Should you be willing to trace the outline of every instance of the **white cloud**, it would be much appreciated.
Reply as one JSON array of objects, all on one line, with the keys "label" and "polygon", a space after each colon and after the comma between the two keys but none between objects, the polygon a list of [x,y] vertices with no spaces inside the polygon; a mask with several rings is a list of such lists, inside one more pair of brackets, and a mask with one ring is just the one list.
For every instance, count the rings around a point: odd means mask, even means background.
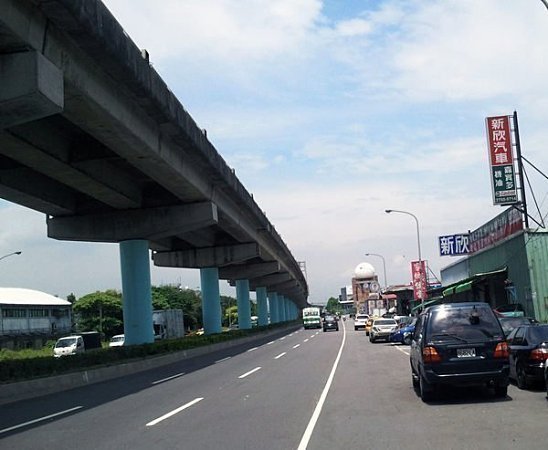
[{"label": "white cloud", "polygon": [[176,0],[163,0],[160,5],[156,2],[141,0],[109,0],[105,2],[114,15],[123,18],[124,27],[139,45],[150,50],[152,59],[160,59],[188,57],[204,57],[216,60],[270,59],[273,54],[296,52],[305,43],[307,32],[319,17],[322,3],[317,0],[282,0],[274,2],[265,2],[249,0],[187,0],[183,2]]},{"label": "white cloud", "polygon": [[393,80],[404,95],[414,100],[448,100],[485,99],[496,96],[514,96],[520,92],[533,92],[544,85],[548,66],[548,61],[544,58],[548,36],[545,13],[540,6],[523,1],[503,2],[495,0],[476,1],[472,0],[462,0],[458,2],[425,2],[401,22],[402,27],[397,36],[398,42],[392,42],[394,67],[397,71]]},{"label": "white cloud", "polygon": [[336,31],[339,35],[344,36],[355,36],[368,35],[372,30],[372,26],[368,21],[361,19],[353,19],[339,22],[336,26]]}]

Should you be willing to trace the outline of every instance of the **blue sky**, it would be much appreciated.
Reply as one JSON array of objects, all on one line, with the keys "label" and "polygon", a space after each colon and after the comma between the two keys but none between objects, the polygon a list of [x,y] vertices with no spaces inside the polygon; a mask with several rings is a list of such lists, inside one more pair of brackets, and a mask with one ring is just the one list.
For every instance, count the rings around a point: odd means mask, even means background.
[{"label": "blue sky", "polygon": [[[385,256],[389,284],[406,283],[410,280],[410,261],[417,258],[415,224],[410,216],[383,213],[386,208],[414,212],[420,223],[422,254],[435,274],[455,259],[438,257],[437,236],[475,229],[502,210],[492,205],[484,123],[485,117],[519,112],[523,154],[548,173],[547,130],[548,12],[540,0],[339,1],[299,0],[106,0],[106,4],[139,48],[147,48],[153,65],[236,173],[278,230],[297,259],[306,261],[312,301],[323,301],[349,283],[355,267],[364,260],[374,265],[382,279],[381,258],[363,256],[368,252]],[[118,246],[56,242],[47,239],[44,216],[4,202],[5,213],[0,219],[0,251],[24,250],[22,254],[2,263],[2,284],[39,289],[62,296],[120,287]],[[198,286],[198,271],[152,268],[153,282]],[[529,170],[543,216],[548,212],[548,182]],[[224,293],[233,292],[221,282]]]}]

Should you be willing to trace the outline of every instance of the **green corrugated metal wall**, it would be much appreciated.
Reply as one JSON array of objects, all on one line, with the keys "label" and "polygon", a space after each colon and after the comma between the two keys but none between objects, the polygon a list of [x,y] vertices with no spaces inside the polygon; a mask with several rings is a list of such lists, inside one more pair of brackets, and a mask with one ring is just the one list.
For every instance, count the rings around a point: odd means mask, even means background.
[{"label": "green corrugated metal wall", "polygon": [[[470,273],[474,274],[501,269],[507,266],[508,270],[508,278],[513,282],[515,290],[516,298],[514,299],[504,290],[504,286],[497,287],[496,295],[501,296],[507,296],[509,303],[519,302],[524,306],[527,315],[540,319],[541,315],[533,301],[528,261],[525,243],[526,238],[524,233],[520,233],[507,241],[494,247],[474,255],[470,256]],[[498,298],[497,304],[506,303]]]},{"label": "green corrugated metal wall", "polygon": [[[509,303],[517,302],[522,304],[526,310],[526,314],[544,322],[548,322],[548,232],[531,232],[519,234],[505,242],[482,252],[469,256],[470,274],[476,274],[508,267],[508,278],[513,282],[516,296],[515,300],[508,295]],[[507,295],[502,286],[497,295]]]},{"label": "green corrugated metal wall", "polygon": [[527,250],[528,262],[532,280],[531,289],[532,287],[532,297],[537,319],[544,322],[548,322],[548,233],[528,233],[526,246]]}]

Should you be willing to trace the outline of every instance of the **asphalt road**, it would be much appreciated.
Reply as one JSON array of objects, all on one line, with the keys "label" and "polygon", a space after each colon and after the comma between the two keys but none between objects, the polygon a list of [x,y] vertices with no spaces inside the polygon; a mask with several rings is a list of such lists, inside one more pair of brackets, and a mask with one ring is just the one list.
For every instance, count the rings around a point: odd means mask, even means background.
[{"label": "asphalt road", "polygon": [[548,449],[548,405],[542,390],[521,391],[511,384],[507,399],[498,400],[487,390],[454,390],[442,393],[439,399],[429,404],[423,403],[412,388],[408,358],[408,347],[382,343],[371,344],[363,331],[353,331],[352,321],[340,322],[347,331],[325,333],[315,330],[300,330],[272,340],[235,348],[127,377],[35,399],[5,405],[0,411],[0,449],[231,449]]}]

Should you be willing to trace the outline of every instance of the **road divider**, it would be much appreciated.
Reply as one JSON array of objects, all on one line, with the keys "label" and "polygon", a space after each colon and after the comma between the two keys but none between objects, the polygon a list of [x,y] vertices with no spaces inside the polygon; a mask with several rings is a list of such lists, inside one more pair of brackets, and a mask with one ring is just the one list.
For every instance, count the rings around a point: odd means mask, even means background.
[{"label": "road divider", "polygon": [[346,340],[346,329],[343,323],[343,339],[338,353],[329,376],[315,409],[299,444],[298,450],[306,450],[316,424],[321,412],[338,366]]}]

